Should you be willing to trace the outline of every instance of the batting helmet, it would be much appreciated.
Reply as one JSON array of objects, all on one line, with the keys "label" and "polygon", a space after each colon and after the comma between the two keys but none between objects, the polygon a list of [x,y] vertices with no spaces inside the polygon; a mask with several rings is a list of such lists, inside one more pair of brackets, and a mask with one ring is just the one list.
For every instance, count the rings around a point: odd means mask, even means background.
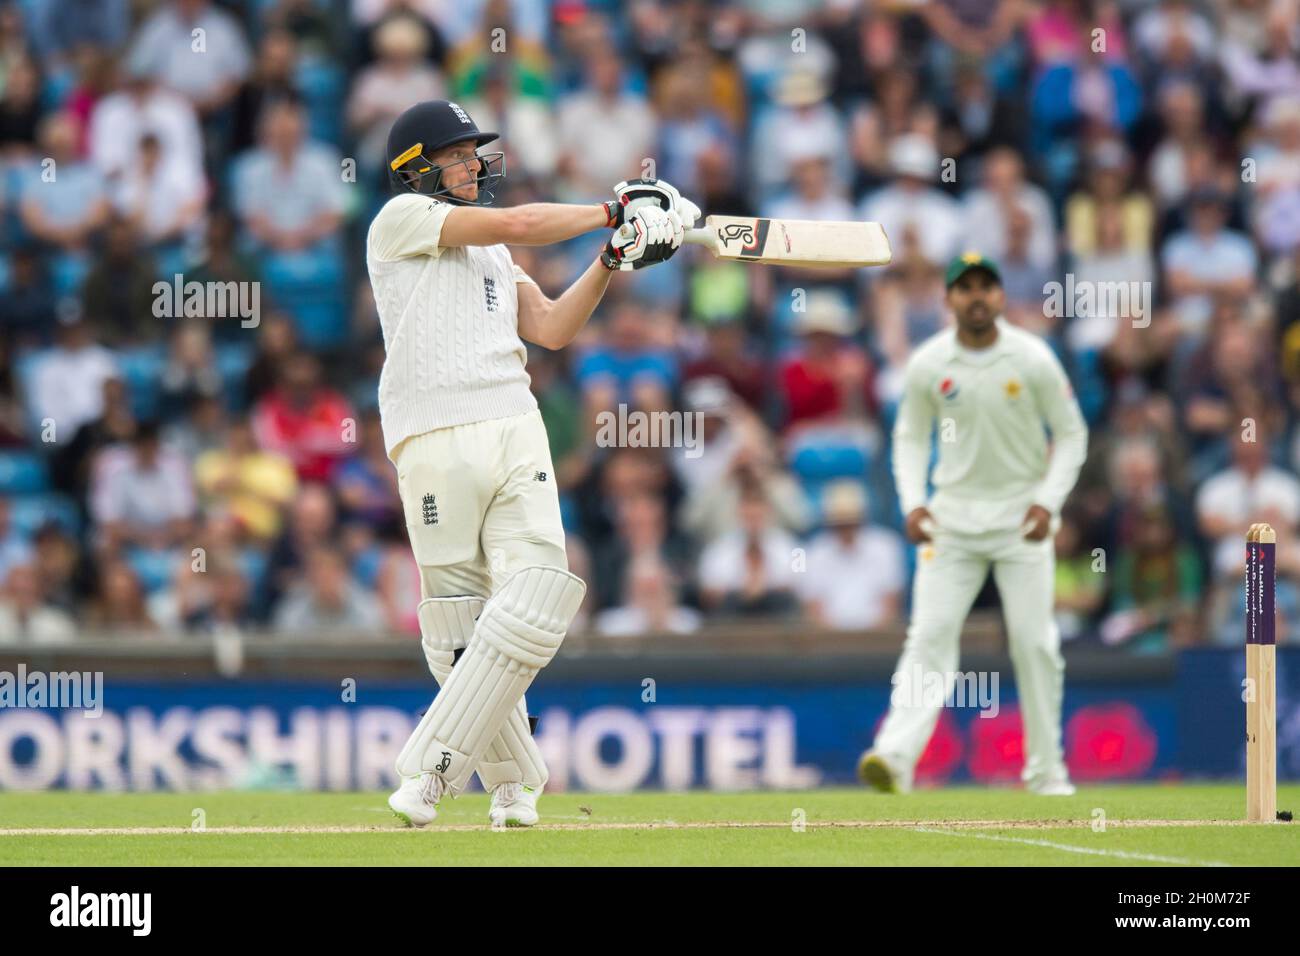
[{"label": "batting helmet", "polygon": [[468,205],[484,205],[493,201],[495,188],[505,175],[504,153],[476,154],[481,164],[477,174],[478,199],[470,202],[454,196],[442,185],[443,172],[451,166],[468,164],[469,160],[445,166],[437,166],[427,157],[448,146],[471,141],[478,147],[497,139],[498,133],[480,131],[466,111],[454,102],[435,100],[420,103],[406,110],[394,123],[387,140],[387,155],[391,183],[396,191],[412,191],[425,195],[442,197],[450,202]]}]

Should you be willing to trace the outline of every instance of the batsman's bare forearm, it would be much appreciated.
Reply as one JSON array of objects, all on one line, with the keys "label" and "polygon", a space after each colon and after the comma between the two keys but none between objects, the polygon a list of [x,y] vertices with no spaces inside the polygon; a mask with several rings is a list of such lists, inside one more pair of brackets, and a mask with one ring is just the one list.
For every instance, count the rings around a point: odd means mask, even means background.
[{"label": "batsman's bare forearm", "polygon": [[543,245],[564,241],[607,226],[608,214],[603,205],[579,205],[548,203],[530,203],[504,211],[513,214],[518,221],[515,225],[520,237],[515,244],[526,245]]},{"label": "batsman's bare forearm", "polygon": [[586,323],[601,300],[614,273],[605,268],[598,259],[591,263],[583,275],[552,303],[547,319],[549,338],[560,344],[554,347],[564,347],[571,342]]},{"label": "batsman's bare forearm", "polygon": [[565,241],[586,233],[608,227],[609,215],[605,206],[600,204],[581,205],[549,203],[530,203],[514,207],[499,209],[463,206],[454,208],[447,216],[441,228],[440,244],[444,246],[475,246],[500,244],[528,246],[545,245]]}]

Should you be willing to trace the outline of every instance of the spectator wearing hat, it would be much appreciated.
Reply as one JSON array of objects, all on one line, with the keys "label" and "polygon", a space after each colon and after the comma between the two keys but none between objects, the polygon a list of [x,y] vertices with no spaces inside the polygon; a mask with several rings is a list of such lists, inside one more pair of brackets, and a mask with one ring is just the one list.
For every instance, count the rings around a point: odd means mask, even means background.
[{"label": "spectator wearing hat", "polygon": [[931,140],[923,135],[910,133],[894,138],[889,147],[890,170],[895,178],[891,184],[869,195],[862,204],[858,219],[879,222],[894,244],[905,244],[907,233],[914,233],[921,253],[932,262],[943,265],[958,251],[964,227],[961,209],[953,199],[934,186],[940,174],[939,157]]},{"label": "spectator wearing hat", "polygon": [[851,174],[847,130],[844,121],[827,97],[828,89],[824,76],[815,68],[797,66],[786,70],[776,82],[775,107],[760,115],[755,124],[749,153],[753,179],[752,197],[760,204],[791,180],[795,163],[810,156],[826,157],[830,161],[834,182],[848,182]]},{"label": "spectator wearing hat", "polygon": [[425,27],[412,15],[399,14],[384,21],[373,33],[372,42],[377,55],[375,62],[362,69],[355,79],[346,107],[348,128],[358,140],[357,157],[362,167],[377,173],[382,169],[388,132],[395,120],[409,107],[423,101],[445,98],[445,84],[441,75],[426,59],[428,39]]},{"label": "spectator wearing hat", "polygon": [[797,316],[800,339],[800,350],[783,365],[780,374],[782,394],[786,405],[785,428],[788,432],[808,425],[841,423],[847,419],[872,420],[876,413],[874,368],[865,351],[849,339],[858,331],[858,318],[839,296],[831,292],[816,292],[808,294],[805,311]]},{"label": "spectator wearing hat", "polygon": [[843,630],[873,629],[886,627],[897,621],[906,577],[903,555],[903,541],[894,531],[870,525],[867,515],[867,499],[861,483],[853,480],[843,480],[831,483],[823,492],[822,511],[824,530],[813,538],[807,546],[805,569],[797,578],[800,597],[807,617],[819,626]]},{"label": "spectator wearing hat", "polygon": [[[880,75],[873,79],[876,101],[866,100],[854,108],[852,116],[852,155],[857,167],[857,174],[853,186],[855,196],[859,197],[881,187],[896,175],[893,166],[893,145],[901,136],[918,135],[932,143],[938,142],[941,135],[941,118],[938,108],[927,99],[916,70],[906,68],[896,59],[880,67]],[[894,19],[883,13],[872,18],[872,26],[878,36],[888,38],[891,45],[900,43]],[[893,56],[898,57],[900,52],[895,48]]]}]

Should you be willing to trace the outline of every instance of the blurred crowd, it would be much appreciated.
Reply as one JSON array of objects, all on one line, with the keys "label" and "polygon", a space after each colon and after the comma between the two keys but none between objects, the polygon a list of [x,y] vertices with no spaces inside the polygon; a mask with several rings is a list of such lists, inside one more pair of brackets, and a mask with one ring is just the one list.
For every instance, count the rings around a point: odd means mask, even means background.
[{"label": "blurred crowd", "polygon": [[[889,435],[905,362],[915,345],[947,324],[941,268],[952,255],[974,247],[1000,261],[1011,321],[1045,336],[1064,361],[1091,428],[1090,455],[1057,537],[1059,619],[1066,639],[1143,653],[1242,640],[1244,528],[1268,520],[1279,531],[1278,602],[1283,640],[1300,630],[1300,11],[1295,0],[255,0],[6,0],[0,17],[0,642],[55,641],[93,630],[177,634],[265,628],[285,635],[415,633],[419,583],[375,408],[383,344],[364,269],[364,231],[388,192],[383,150],[389,123],[414,101],[452,97],[502,140],[508,175],[497,202],[601,202],[624,177],[663,176],[709,213],[883,222],[896,252],[888,269],[814,271],[737,266],[688,247],[663,266],[618,278],[581,338],[560,353],[530,348],[529,373],[550,433],[574,570],[592,585],[578,626],[606,634],[691,633],[722,619],[859,629],[903,623],[914,556],[904,543],[889,468]],[[608,447],[598,440],[597,413],[618,408],[699,415],[703,454],[684,448]],[[514,249],[519,264],[554,296],[600,252],[595,233],[557,247]],[[257,291],[223,312],[179,294],[190,281]]]}]

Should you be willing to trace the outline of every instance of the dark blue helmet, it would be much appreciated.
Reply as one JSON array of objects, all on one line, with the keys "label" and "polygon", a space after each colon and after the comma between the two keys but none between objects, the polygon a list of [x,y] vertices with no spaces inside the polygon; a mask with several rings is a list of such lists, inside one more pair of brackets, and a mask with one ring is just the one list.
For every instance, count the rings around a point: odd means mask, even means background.
[{"label": "dark blue helmet", "polygon": [[[435,165],[428,157],[447,146],[472,141],[478,147],[497,139],[498,133],[480,131],[466,111],[454,102],[435,100],[420,103],[406,110],[395,122],[388,135],[387,148],[390,180],[396,192],[411,191],[424,195],[441,197],[449,202],[467,205],[486,205],[493,201],[495,188],[505,175],[504,152],[479,154],[480,167],[477,174],[478,200],[471,202],[454,197],[442,184],[443,167]],[[452,165],[465,165],[466,161]]]}]

